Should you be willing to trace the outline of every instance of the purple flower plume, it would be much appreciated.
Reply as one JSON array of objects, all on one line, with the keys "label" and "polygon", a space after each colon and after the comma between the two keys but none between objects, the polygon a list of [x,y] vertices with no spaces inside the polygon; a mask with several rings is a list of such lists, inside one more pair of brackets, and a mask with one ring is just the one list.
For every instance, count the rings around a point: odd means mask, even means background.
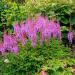
[{"label": "purple flower plume", "polygon": [[73,34],[70,30],[68,33],[68,39],[70,43],[72,43],[73,35]]}]

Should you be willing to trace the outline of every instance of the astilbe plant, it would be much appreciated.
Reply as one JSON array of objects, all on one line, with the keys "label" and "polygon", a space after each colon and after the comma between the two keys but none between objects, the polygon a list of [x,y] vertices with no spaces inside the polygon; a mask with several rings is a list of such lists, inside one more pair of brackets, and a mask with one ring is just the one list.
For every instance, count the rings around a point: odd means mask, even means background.
[{"label": "astilbe plant", "polygon": [[72,45],[73,33],[74,32],[70,31],[68,33],[68,37],[69,43],[71,43]]},{"label": "astilbe plant", "polygon": [[6,51],[8,50],[8,51],[16,53],[18,52],[17,40],[15,35],[11,34],[13,35],[7,34],[9,33],[4,33],[3,42],[3,46]]},{"label": "astilbe plant", "polygon": [[10,34],[5,32],[3,36],[3,46],[5,50],[8,50],[12,52],[17,53],[18,51],[18,47],[17,43],[19,42],[23,43],[22,44],[23,47],[26,43],[28,39],[29,40],[31,41],[31,45],[34,49],[36,47],[37,41],[38,40],[37,37],[38,36],[37,33],[40,33],[40,44],[43,44],[44,40],[46,42],[48,42],[51,37],[60,39],[61,41],[61,36],[60,25],[59,21],[56,21],[53,17],[52,20],[49,20],[47,16],[39,15],[40,16],[36,17],[36,19],[33,18],[32,20],[29,16],[26,20],[27,21],[22,21],[21,23],[15,22],[14,27],[13,25],[14,30],[13,34],[15,35]]}]

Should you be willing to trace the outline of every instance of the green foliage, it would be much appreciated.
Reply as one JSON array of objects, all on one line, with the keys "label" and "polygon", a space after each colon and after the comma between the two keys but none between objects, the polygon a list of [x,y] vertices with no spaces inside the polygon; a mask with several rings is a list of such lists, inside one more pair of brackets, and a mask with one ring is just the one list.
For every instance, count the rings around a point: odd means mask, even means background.
[{"label": "green foliage", "polygon": [[[37,43],[37,47],[35,49],[30,46],[30,42],[27,43],[25,47],[22,47],[19,43],[19,46],[20,50],[18,54],[7,53],[2,57],[0,57],[0,75],[37,75],[35,74],[40,75],[37,73],[40,73],[41,69],[44,68],[45,68],[45,69],[49,75],[72,75],[71,69],[72,69],[71,67],[67,67],[67,65],[68,65],[72,66],[75,62],[75,60],[74,59],[69,57],[70,56],[69,52],[69,48],[67,48],[62,45],[60,45],[60,44],[56,39],[55,42],[53,38],[49,43],[49,44],[46,45],[45,43],[41,46],[40,47]],[[7,63],[5,63],[4,60],[7,59],[10,61]]]},{"label": "green foliage", "polygon": [[57,19],[61,21],[61,22],[65,24],[72,23],[70,24],[75,24],[74,18],[75,20],[74,14],[71,13],[74,13],[75,8],[74,1],[75,0],[61,0],[63,1],[55,0],[37,0],[39,1],[33,0],[34,1],[30,0],[26,0],[22,3],[18,1],[20,0],[14,0],[12,3],[12,0],[0,0],[0,31],[4,30],[3,29],[3,27],[10,32],[12,31],[12,25],[13,25],[15,21],[19,21],[19,22],[26,19],[28,15],[32,17],[33,16],[38,13],[45,13],[51,20],[51,17],[55,15]]}]

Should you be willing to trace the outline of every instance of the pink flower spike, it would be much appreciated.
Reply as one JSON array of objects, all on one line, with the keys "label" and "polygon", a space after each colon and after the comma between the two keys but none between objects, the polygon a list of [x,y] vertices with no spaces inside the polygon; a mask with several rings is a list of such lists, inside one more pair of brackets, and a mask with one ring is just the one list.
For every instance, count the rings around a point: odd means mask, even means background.
[{"label": "pink flower spike", "polygon": [[10,38],[11,40],[11,35],[10,35],[6,33],[4,33],[3,40],[3,46],[5,50],[10,50],[10,45],[11,47],[10,40],[11,42]]},{"label": "pink flower spike", "polygon": [[18,23],[14,23],[16,24],[12,27],[14,27],[14,32],[18,40],[19,39],[20,39],[21,30],[19,24]]},{"label": "pink flower spike", "polygon": [[68,39],[70,43],[72,43],[73,35],[73,34],[70,30],[68,33]]}]

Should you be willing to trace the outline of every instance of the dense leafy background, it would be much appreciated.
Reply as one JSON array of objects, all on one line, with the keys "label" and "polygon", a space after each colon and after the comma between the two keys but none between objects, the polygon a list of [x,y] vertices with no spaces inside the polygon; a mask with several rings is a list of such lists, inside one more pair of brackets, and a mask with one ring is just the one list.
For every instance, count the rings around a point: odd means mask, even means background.
[{"label": "dense leafy background", "polygon": [[41,13],[46,13],[44,14],[48,15],[49,19],[54,15],[56,15],[56,18],[59,20],[61,20],[59,21],[65,25],[68,25],[69,27],[69,23],[74,24],[75,24],[75,23],[74,19],[75,21],[75,16],[74,16],[75,14],[73,13],[75,13],[74,9],[75,10],[74,0],[61,0],[63,1],[57,0],[37,0],[39,1],[35,0],[31,1],[33,0],[24,0],[26,1],[22,0],[21,1],[19,0],[13,0],[15,1],[11,0],[0,0],[0,31],[4,30],[2,29],[4,28],[8,30],[10,33],[12,30],[11,31],[12,27],[12,26],[15,21],[19,21],[19,22],[26,19],[28,15],[32,17],[36,15],[34,14]]}]

